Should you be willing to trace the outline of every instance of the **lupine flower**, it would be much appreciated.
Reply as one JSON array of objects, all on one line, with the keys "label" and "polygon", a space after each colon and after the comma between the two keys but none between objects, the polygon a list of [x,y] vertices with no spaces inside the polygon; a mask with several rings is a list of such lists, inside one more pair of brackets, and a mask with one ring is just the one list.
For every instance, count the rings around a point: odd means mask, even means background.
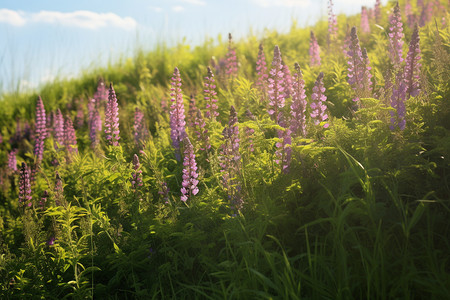
[{"label": "lupine flower", "polygon": [[310,45],[309,49],[310,61],[310,66],[312,67],[321,65],[320,52],[320,48],[318,44],[318,42],[313,32],[314,31],[311,31],[310,36]]},{"label": "lupine flower", "polygon": [[225,190],[227,191],[228,197],[233,209],[239,210],[242,208],[243,200],[241,194],[241,186],[239,180],[241,172],[241,157],[239,149],[239,130],[237,116],[234,106],[231,106],[228,127],[225,127],[223,131],[223,138],[224,142],[220,148],[220,157],[219,157],[223,182]]},{"label": "lupine flower", "polygon": [[84,124],[84,117],[83,104],[81,100],[79,104],[78,102],[77,109],[76,122],[76,126],[78,129],[81,128]]},{"label": "lupine flower", "polygon": [[77,144],[76,135],[72,120],[71,120],[70,116],[66,116],[64,124],[64,144],[66,148],[69,153],[77,153],[78,151],[77,147],[76,146]]},{"label": "lupine flower", "polygon": [[181,159],[179,151],[180,151],[180,144],[187,135],[185,129],[185,114],[183,101],[183,97],[181,89],[181,79],[179,69],[176,67],[174,70],[173,76],[171,79],[171,92],[170,94],[172,103],[170,109],[170,118],[171,134],[172,144],[175,150],[175,156],[178,161]]},{"label": "lupine flower", "polygon": [[53,126],[55,121],[56,115],[57,114],[53,111],[47,114],[46,115],[46,127],[47,129],[46,136],[49,136],[53,131]]},{"label": "lupine flower", "polygon": [[219,113],[217,111],[218,107],[217,102],[217,93],[215,90],[216,87],[215,82],[214,75],[210,67],[209,66],[207,70],[208,74],[204,79],[204,97],[206,104],[206,110],[205,114],[207,118],[211,121],[215,121],[217,116],[219,116]]},{"label": "lupine flower", "polygon": [[255,131],[251,128],[249,127],[245,127],[245,136],[247,140],[248,151],[253,152],[254,152],[254,146],[253,139],[252,137]]},{"label": "lupine flower", "polygon": [[0,145],[3,141],[3,137],[0,132]]},{"label": "lupine flower", "polygon": [[364,5],[361,9],[361,25],[360,23],[361,31],[364,33],[370,33],[369,17],[368,14],[367,9]]},{"label": "lupine flower", "polygon": [[43,158],[44,146],[44,139],[45,141],[47,131],[46,126],[46,114],[44,106],[41,98],[39,95],[36,107],[36,111],[35,134],[35,138],[34,155],[36,156],[37,164],[39,165]]},{"label": "lupine flower", "polygon": [[95,104],[96,108],[99,108],[104,102],[108,101],[109,95],[108,97],[108,92],[104,82],[103,79],[99,79],[97,89],[94,95]]},{"label": "lupine flower", "polygon": [[54,117],[54,131],[55,145],[55,149],[59,148],[58,147],[58,145],[62,146],[64,143],[64,118],[62,114],[60,109],[58,109]]},{"label": "lupine flower", "polygon": [[119,110],[118,103],[114,89],[111,83],[110,86],[108,100],[106,108],[105,119],[105,128],[106,138],[109,144],[113,146],[119,146],[119,142],[118,142],[120,138],[119,133],[120,133],[119,126]]},{"label": "lupine flower", "polygon": [[278,46],[275,46],[273,59],[272,63],[272,67],[270,71],[270,76],[268,79],[269,84],[268,85],[269,107],[268,112],[272,119],[278,123],[281,118],[281,112],[278,110],[285,106],[285,92],[284,75],[280,50]]},{"label": "lupine flower", "polygon": [[393,65],[395,69],[399,69],[400,65],[403,61],[402,54],[402,49],[404,41],[403,40],[404,36],[403,31],[403,25],[401,20],[400,9],[397,1],[396,7],[395,5],[393,14],[389,16],[390,21],[389,34],[388,33],[389,39],[389,54]]},{"label": "lupine flower", "polygon": [[396,111],[390,111],[391,117],[390,121],[391,121],[390,129],[394,131],[397,127],[402,131],[405,127],[406,122],[405,120],[406,110],[405,103],[406,99],[407,87],[406,83],[401,72],[398,72],[396,78],[396,84],[393,88],[391,99],[391,105]]},{"label": "lupine flower", "polygon": [[28,167],[25,162],[22,162],[21,169],[20,168],[19,189],[19,204],[20,206],[24,206],[31,207],[32,203],[31,201],[32,199],[31,192],[30,175],[30,171]]},{"label": "lupine flower", "polygon": [[232,78],[236,76],[237,76],[238,70],[237,58],[235,49],[233,46],[232,36],[230,32],[229,35],[229,40],[228,51],[226,57],[226,74],[228,78]]},{"label": "lupine flower", "polygon": [[289,127],[288,127],[284,129],[286,130],[278,130],[278,138],[282,140],[281,141],[276,143],[277,150],[275,153],[276,156],[275,163],[281,165],[283,173],[288,173],[291,160],[291,155],[292,151],[290,146],[292,142],[291,139],[291,131]]},{"label": "lupine flower", "polygon": [[8,155],[8,167],[10,171],[10,172],[14,173],[17,172],[18,168],[17,167],[17,160],[16,156],[18,149],[13,149]]},{"label": "lupine flower", "polygon": [[133,160],[133,171],[131,181],[132,189],[135,191],[140,187],[143,185],[142,176],[142,170],[140,170],[140,166],[139,157],[135,154],[134,153]]},{"label": "lupine flower", "polygon": [[94,148],[98,145],[99,141],[98,134],[98,132],[102,130],[102,123],[100,115],[97,109],[94,109],[90,118],[89,123],[89,136],[92,144],[90,145]]},{"label": "lupine flower", "polygon": [[50,246],[54,245],[54,243],[56,239],[53,235],[52,238],[51,236],[47,242],[46,242],[48,246]]},{"label": "lupine flower", "polygon": [[426,4],[422,5],[422,10],[420,15],[419,26],[422,27],[426,25],[431,19],[433,14],[433,2],[429,2]]},{"label": "lupine flower", "polygon": [[191,128],[194,126],[194,122],[197,115],[197,110],[195,98],[193,94],[191,94],[189,101],[189,108],[187,118],[187,123],[189,128]]},{"label": "lupine flower", "polygon": [[328,7],[328,38],[327,36],[328,46],[330,46],[337,38],[338,31],[337,22],[337,18],[333,11],[333,4],[332,0],[329,0]]},{"label": "lupine flower", "polygon": [[292,78],[291,73],[288,66],[282,61],[284,77],[284,82],[285,88],[284,86],[285,95],[285,99],[288,98],[290,98],[292,95]]},{"label": "lupine flower", "polygon": [[376,0],[375,6],[374,9],[374,14],[376,23],[379,23],[381,18],[381,8],[380,10],[381,4],[381,0]]},{"label": "lupine flower", "polygon": [[170,190],[166,182],[160,182],[160,185],[158,193],[162,198],[167,205],[169,202],[169,192]]},{"label": "lupine flower", "polygon": [[405,15],[407,19],[407,23],[410,28],[412,28],[416,22],[416,17],[412,11],[412,7],[410,1],[411,0],[407,0],[405,4]]},{"label": "lupine flower", "polygon": [[199,182],[198,180],[197,165],[195,158],[194,149],[187,135],[184,139],[184,146],[185,144],[183,167],[184,165],[182,179],[183,179],[182,183],[181,194],[181,201],[186,202],[192,195],[196,195],[199,191],[197,186]]},{"label": "lupine flower", "polygon": [[[325,102],[327,98],[324,94],[325,90],[326,90],[324,86],[323,79],[323,71],[318,76],[313,89],[313,93],[311,97],[312,98],[312,102],[310,105],[312,112],[310,115],[314,120],[315,125],[319,125],[322,122],[328,119],[328,115],[326,113],[327,106],[326,106]],[[330,124],[326,123],[322,126],[325,128],[328,128]]]},{"label": "lupine flower", "polygon": [[404,75],[405,81],[407,88],[407,100],[411,96],[416,97],[420,91],[420,69],[421,65],[420,60],[421,58],[419,30],[416,23],[409,46],[409,50],[406,58],[406,62]]},{"label": "lupine flower", "polygon": [[146,142],[149,136],[149,134],[145,121],[143,112],[136,107],[134,115],[134,139],[136,147],[141,148]]},{"label": "lupine flower", "polygon": [[192,128],[197,139],[197,143],[199,146],[199,150],[204,151],[208,151],[211,147],[211,146],[208,133],[208,129],[206,128],[206,124],[202,116],[200,109],[197,109],[197,112]]},{"label": "lupine flower", "polygon": [[267,81],[268,77],[267,70],[267,66],[264,50],[262,42],[259,46],[258,57],[257,56],[256,68],[257,76],[256,85],[263,95],[265,95],[267,90]]},{"label": "lupine flower", "polygon": [[302,72],[298,63],[295,63],[295,69],[293,87],[293,95],[291,107],[291,116],[290,129],[293,137],[299,136],[306,137],[306,106],[307,104],[305,90],[305,84]]},{"label": "lupine flower", "polygon": [[348,66],[349,64],[348,73],[348,82],[352,87],[355,92],[356,97],[352,101],[359,102],[360,97],[369,97],[372,89],[371,84],[371,78],[369,61],[366,50],[362,51],[361,50],[358,37],[356,32],[356,28],[354,26],[351,31],[351,41],[349,51],[347,51],[347,56],[349,57]]},{"label": "lupine flower", "polygon": [[43,210],[45,209],[45,206],[48,200],[49,195],[47,190],[44,190],[44,191],[41,198],[39,202],[39,208]]},{"label": "lupine flower", "polygon": [[58,206],[63,205],[65,204],[64,193],[63,183],[58,171],[56,171],[55,180],[55,185],[54,189],[55,197],[55,204]]}]

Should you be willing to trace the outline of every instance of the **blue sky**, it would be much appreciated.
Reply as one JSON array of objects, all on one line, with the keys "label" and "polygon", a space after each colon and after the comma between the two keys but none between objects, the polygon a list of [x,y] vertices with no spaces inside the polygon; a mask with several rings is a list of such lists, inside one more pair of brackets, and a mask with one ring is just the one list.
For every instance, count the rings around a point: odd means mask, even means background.
[{"label": "blue sky", "polygon": [[[81,69],[105,64],[122,56],[130,56],[137,46],[150,49],[159,42],[164,41],[171,45],[185,38],[187,42],[194,45],[202,42],[206,36],[213,37],[231,32],[235,38],[244,37],[251,29],[256,33],[261,33],[266,28],[287,31],[294,19],[301,25],[311,25],[321,18],[326,18],[328,0],[158,0],[129,0],[125,1],[83,0],[72,1],[38,0],[0,0],[0,86],[3,90],[14,89],[18,86],[22,89],[34,88],[59,76],[69,77],[76,76]],[[334,13],[359,14],[362,5],[373,7],[375,0],[334,0]]]}]

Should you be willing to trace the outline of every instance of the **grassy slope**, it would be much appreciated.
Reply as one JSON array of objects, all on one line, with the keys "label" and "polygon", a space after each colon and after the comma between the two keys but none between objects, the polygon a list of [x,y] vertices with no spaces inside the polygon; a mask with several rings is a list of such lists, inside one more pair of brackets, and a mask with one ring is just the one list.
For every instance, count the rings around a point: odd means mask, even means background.
[{"label": "grassy slope", "polygon": [[[79,105],[87,112],[87,101],[94,94],[99,76],[113,83],[120,103],[121,148],[107,148],[103,141],[95,152],[91,150],[87,123],[77,130],[79,154],[67,163],[64,151],[53,150],[51,137],[47,139],[45,158],[33,189],[33,198],[37,201],[45,189],[50,191],[49,203],[54,201],[55,169],[60,173],[64,183],[64,205],[33,213],[20,209],[17,204],[17,175],[10,181],[4,174],[0,202],[0,249],[0,289],[4,298],[42,297],[50,299],[68,295],[102,298],[166,298],[309,299],[418,298],[443,299],[449,296],[450,277],[448,255],[450,230],[449,173],[450,138],[449,109],[449,29],[440,30],[440,43],[436,38],[436,26],[429,24],[420,30],[422,57],[422,94],[407,101],[407,128],[401,132],[389,130],[388,100],[382,91],[389,62],[386,32],[371,23],[372,34],[358,34],[362,45],[367,48],[375,81],[376,98],[363,100],[364,107],[355,114],[351,111],[353,93],[347,82],[346,59],[337,44],[328,52],[326,45],[327,22],[319,22],[313,29],[322,48],[322,66],[313,68],[308,67],[309,29],[293,27],[288,34],[265,31],[263,40],[269,62],[274,45],[279,45],[285,62],[290,67],[297,60],[303,69],[309,102],[313,85],[319,72],[324,72],[326,92],[331,119],[329,129],[323,131],[308,122],[308,138],[294,140],[291,171],[284,175],[274,162],[276,132],[256,89],[250,85],[255,79],[255,65],[259,39],[253,36],[236,43],[240,70],[239,76],[229,87],[219,78],[219,122],[210,127],[212,154],[207,158],[201,151],[196,155],[201,169],[200,193],[185,205],[179,202],[182,164],[176,162],[171,144],[167,112],[161,106],[161,101],[169,101],[168,83],[174,66],[178,66],[182,74],[184,94],[197,94],[198,107],[204,107],[201,84],[211,57],[224,58],[227,44],[210,42],[193,49],[183,44],[170,49],[162,46],[149,53],[138,52],[133,59],[90,72],[78,79],[51,83],[40,90],[47,112],[60,108],[74,119]],[[254,128],[255,153],[248,152],[248,141],[242,134],[241,143],[243,168],[242,181],[245,205],[240,216],[232,218],[217,164],[223,126],[227,123],[230,105],[236,105],[241,133],[248,127]],[[3,96],[0,117],[1,133],[6,141],[14,134],[17,119],[34,120],[36,95],[12,94]],[[132,155],[139,152],[133,144],[133,112],[136,106],[143,110],[152,136],[140,157],[144,183],[141,194],[135,195],[130,185]],[[32,141],[22,140],[17,144],[1,143],[0,161],[5,162],[12,146],[19,146],[18,162],[32,162]],[[339,40],[345,40],[345,24],[359,26],[359,17],[339,16]],[[162,180],[168,183],[172,204],[167,206],[158,193]],[[405,55],[412,29],[405,27]],[[244,113],[249,108],[257,118],[251,121]],[[50,247],[46,242],[53,234],[58,238]],[[387,17],[379,23],[387,29]],[[56,159],[61,163],[57,167],[51,163]]]}]

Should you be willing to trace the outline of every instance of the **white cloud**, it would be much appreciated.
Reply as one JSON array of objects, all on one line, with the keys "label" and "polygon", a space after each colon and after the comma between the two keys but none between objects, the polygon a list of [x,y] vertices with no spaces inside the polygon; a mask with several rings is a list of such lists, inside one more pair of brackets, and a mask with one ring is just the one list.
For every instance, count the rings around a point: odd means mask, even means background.
[{"label": "white cloud", "polygon": [[25,25],[26,21],[24,17],[21,15],[24,14],[20,11],[15,11],[7,9],[0,9],[0,23],[6,23],[15,26],[21,26]]},{"label": "white cloud", "polygon": [[180,1],[188,4],[203,6],[206,5],[206,2],[201,0],[182,0]]},{"label": "white cloud", "polygon": [[15,26],[22,26],[30,22],[40,23],[59,24],[59,25],[83,28],[88,29],[96,29],[104,27],[117,27],[125,29],[133,29],[137,26],[137,22],[132,17],[125,17],[123,18],[111,12],[105,13],[99,13],[91,11],[87,11],[83,10],[71,12],[45,11],[41,11],[37,13],[26,13],[18,11],[14,11],[5,9],[0,9],[0,22],[6,22]]},{"label": "white cloud", "polygon": [[184,7],[182,6],[174,6],[173,5],[172,10],[176,12],[180,12],[184,10]]},{"label": "white cloud", "polygon": [[290,7],[301,6],[305,6],[309,4],[311,2],[308,0],[253,0],[254,3],[263,7],[279,6]]},{"label": "white cloud", "polygon": [[149,9],[155,12],[159,13],[163,11],[164,10],[160,7],[156,7],[150,6]]}]

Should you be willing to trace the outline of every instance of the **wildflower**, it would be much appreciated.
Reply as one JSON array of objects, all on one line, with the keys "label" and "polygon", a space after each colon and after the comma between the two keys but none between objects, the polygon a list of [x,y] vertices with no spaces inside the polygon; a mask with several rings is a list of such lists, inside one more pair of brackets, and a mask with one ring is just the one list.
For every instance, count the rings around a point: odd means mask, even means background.
[{"label": "wildflower", "polygon": [[200,146],[199,145],[199,150],[204,151],[208,151],[211,147],[211,146],[208,133],[208,129],[206,128],[206,124],[202,116],[200,109],[197,109],[197,113],[195,118],[194,121],[193,127],[194,133],[197,138],[197,141]]},{"label": "wildflower", "polygon": [[333,4],[332,0],[329,0],[328,5],[328,37],[327,35],[328,48],[337,38],[338,31],[337,22],[337,18],[333,11]]},{"label": "wildflower", "polygon": [[198,180],[197,165],[195,158],[194,149],[188,137],[185,137],[184,140],[185,148],[184,152],[183,173],[182,177],[181,200],[185,203],[192,195],[196,195],[199,191],[197,186],[199,182]]},{"label": "wildflower", "polygon": [[268,112],[272,119],[278,123],[279,123],[281,116],[281,112],[278,110],[285,106],[284,75],[280,50],[278,46],[275,46],[273,59],[272,63],[272,67],[270,71],[270,76],[268,79],[269,85],[268,83],[269,108]]},{"label": "wildflower", "polygon": [[183,97],[181,89],[181,79],[179,69],[175,67],[173,75],[171,79],[171,95],[170,93],[172,103],[170,107],[170,118],[171,134],[172,144],[175,149],[175,156],[178,161],[181,159],[179,151],[180,151],[180,143],[187,135],[185,131],[185,115],[184,110]]},{"label": "wildflower", "polygon": [[39,205],[40,209],[44,210],[49,196],[49,194],[47,190],[44,190],[44,191],[41,198],[39,202]]},{"label": "wildflower", "polygon": [[11,173],[13,173],[17,172],[18,168],[17,167],[17,160],[16,156],[18,149],[13,149],[8,155],[8,167]]},{"label": "wildflower", "polygon": [[364,33],[370,33],[370,29],[368,12],[366,7],[364,5],[361,9],[361,25],[360,23],[361,31]]},{"label": "wildflower", "polygon": [[99,141],[98,135],[98,131],[102,131],[102,123],[100,115],[97,109],[93,108],[92,114],[90,111],[89,124],[89,136],[92,144],[90,145],[94,148],[98,145]]},{"label": "wildflower", "polygon": [[410,96],[416,97],[420,91],[420,86],[419,88],[420,80],[420,69],[421,65],[420,61],[421,57],[420,44],[419,46],[420,41],[419,30],[416,23],[409,46],[409,50],[406,58],[406,62],[404,75],[407,88],[406,92],[407,96],[406,100]]},{"label": "wildflower", "polygon": [[204,97],[206,104],[206,110],[205,114],[207,118],[211,121],[215,121],[217,116],[219,116],[219,113],[217,111],[218,107],[217,102],[217,93],[215,90],[216,87],[215,82],[214,75],[210,67],[209,66],[207,70],[208,74],[204,79]]},{"label": "wildflower", "polygon": [[433,3],[431,2],[426,3],[428,4],[424,4],[423,3],[422,8],[419,21],[419,26],[422,27],[426,25],[429,22],[432,17],[433,13]]},{"label": "wildflower", "polygon": [[80,101],[77,106],[77,110],[76,121],[75,123],[77,128],[79,129],[80,128],[84,125],[84,118],[83,103],[84,102]]},{"label": "wildflower", "polygon": [[236,52],[234,46],[233,48],[232,36],[230,32],[229,34],[229,40],[228,51],[226,57],[226,74],[229,79],[233,78],[237,76],[238,68]]},{"label": "wildflower", "polygon": [[312,67],[321,65],[320,52],[320,48],[318,44],[317,40],[313,32],[314,31],[311,31],[310,36],[310,45],[309,49],[310,61],[310,66]]},{"label": "wildflower", "polygon": [[389,54],[393,65],[396,70],[400,69],[400,65],[403,61],[402,54],[403,40],[404,36],[403,31],[403,27],[401,19],[400,10],[399,6],[397,1],[396,7],[395,5],[393,14],[389,16],[390,21],[389,34],[388,33],[389,39]]},{"label": "wildflower", "polygon": [[[327,98],[324,94],[325,90],[326,90],[323,83],[323,72],[321,72],[318,77],[313,88],[313,93],[311,97],[312,98],[312,102],[310,105],[312,112],[310,115],[314,120],[315,125],[319,125],[322,122],[328,119],[328,115],[326,113],[327,105],[323,102],[325,102]],[[322,126],[325,128],[328,128],[330,124],[326,123]]]},{"label": "wildflower", "polygon": [[140,170],[140,166],[139,157],[135,154],[134,153],[133,160],[133,171],[131,180],[131,184],[134,191],[135,191],[140,187],[143,185],[142,176],[142,170]]},{"label": "wildflower", "polygon": [[110,86],[108,100],[106,108],[105,119],[105,128],[106,138],[109,144],[113,146],[119,146],[119,142],[118,142],[120,138],[119,133],[120,133],[119,126],[119,110],[118,103],[114,89],[111,83]]},{"label": "wildflower", "polygon": [[288,173],[291,159],[291,148],[290,146],[292,142],[291,139],[291,131],[289,127],[288,127],[284,129],[286,130],[278,130],[278,136],[281,141],[276,143],[277,150],[275,153],[276,156],[275,163],[281,165],[283,173]]},{"label": "wildflower", "polygon": [[104,102],[108,101],[109,95],[108,97],[108,92],[104,82],[103,79],[100,79],[99,78],[96,92],[94,94],[94,100],[96,108],[99,108]]},{"label": "wildflower", "polygon": [[145,143],[149,136],[149,133],[146,125],[143,112],[138,108],[136,107],[134,115],[134,139],[136,147],[141,148]]},{"label": "wildflower", "polygon": [[256,68],[257,76],[256,85],[263,95],[265,95],[267,90],[267,81],[268,77],[267,70],[267,65],[264,51],[262,42],[259,46],[258,56],[256,64]]},{"label": "wildflower", "polygon": [[284,77],[284,85],[285,96],[284,94],[285,99],[288,98],[290,98],[292,95],[292,78],[291,73],[288,66],[282,61]]},{"label": "wildflower", "polygon": [[302,72],[298,63],[295,63],[295,69],[293,87],[293,97],[291,107],[291,116],[290,129],[293,137],[300,136],[306,137],[306,106],[307,104],[305,90],[305,84]]},{"label": "wildflower", "polygon": [[55,240],[56,240],[54,236],[50,237],[48,241],[45,243],[49,246],[55,245],[54,244]]},{"label": "wildflower", "polygon": [[412,28],[416,22],[416,17],[412,11],[412,6],[410,0],[407,0],[405,4],[405,15],[407,19],[407,23],[410,28]]},{"label": "wildflower", "polygon": [[28,167],[25,162],[22,162],[21,169],[20,168],[19,189],[19,203],[22,207],[23,206],[31,207],[32,203],[31,201],[32,199],[31,192],[30,175],[30,171]]},{"label": "wildflower", "polygon": [[44,139],[45,141],[47,131],[46,126],[46,114],[44,106],[41,98],[39,95],[36,107],[36,113],[35,134],[35,138],[34,155],[36,156],[37,164],[39,165],[43,158],[44,146]]},{"label": "wildflower", "polygon": [[64,144],[68,152],[70,153],[74,152],[77,153],[78,151],[77,146],[76,148],[77,143],[75,130],[71,119],[70,116],[66,116],[64,124]]},{"label": "wildflower", "polygon": [[390,118],[391,124],[389,129],[394,130],[398,127],[401,131],[405,128],[406,120],[405,122],[406,109],[405,105],[407,89],[408,89],[406,83],[403,78],[403,74],[400,72],[398,72],[396,78],[396,84],[393,88],[391,99],[391,105],[396,111],[390,111],[391,119]]},{"label": "wildflower", "polygon": [[64,143],[64,119],[60,109],[58,109],[55,115],[54,120],[54,135],[56,143],[55,144],[55,149],[57,149],[59,144],[59,146],[62,146]]},{"label": "wildflower", "polygon": [[193,94],[191,94],[189,101],[189,108],[187,118],[187,123],[189,128],[191,128],[194,126],[194,122],[197,114],[197,110],[195,98]]},{"label": "wildflower", "polygon": [[381,4],[381,0],[376,0],[375,6],[374,9],[374,14],[376,23],[379,23],[381,18],[381,8],[380,10]]}]

